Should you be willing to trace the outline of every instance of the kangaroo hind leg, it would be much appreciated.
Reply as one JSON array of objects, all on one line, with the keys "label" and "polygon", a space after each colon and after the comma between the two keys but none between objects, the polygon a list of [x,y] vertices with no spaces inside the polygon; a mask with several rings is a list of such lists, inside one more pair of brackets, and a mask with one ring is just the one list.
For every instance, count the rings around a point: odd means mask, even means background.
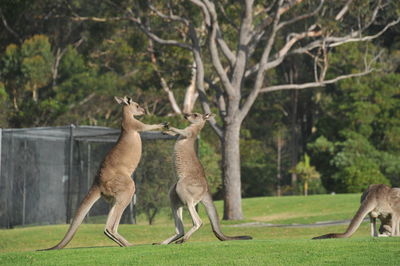
[{"label": "kangaroo hind leg", "polygon": [[392,229],[392,233],[391,236],[400,236],[399,225],[400,220],[400,216],[396,215],[392,215],[392,221],[391,225]]},{"label": "kangaroo hind leg", "polygon": [[176,185],[175,185],[169,190],[169,195],[172,213],[174,218],[176,234],[163,241],[159,243],[153,243],[156,244],[169,244],[183,237],[184,233],[183,218],[182,212],[183,208],[183,205],[176,191]]},{"label": "kangaroo hind leg", "polygon": [[379,236],[378,233],[376,225],[376,217],[374,217],[370,215],[370,224],[371,236],[373,237],[377,237]]},{"label": "kangaroo hind leg", "polygon": [[104,231],[105,235],[122,247],[126,246],[130,246],[132,245],[123,237],[118,233],[118,227],[123,213],[126,208],[130,203],[134,192],[130,193],[125,193],[121,195],[118,195],[118,197],[115,201],[110,211],[107,219],[106,226]]},{"label": "kangaroo hind leg", "polygon": [[183,237],[183,238],[175,242],[177,243],[181,243],[185,242],[190,238],[192,234],[198,230],[202,225],[202,221],[199,216],[195,208],[195,204],[192,202],[187,204],[189,212],[191,216],[193,224],[193,226]]},{"label": "kangaroo hind leg", "polygon": [[176,206],[172,206],[172,211],[174,218],[175,222],[175,226],[176,234],[163,241],[160,243],[158,244],[169,244],[177,240],[178,240],[184,236],[184,230],[182,212],[183,208],[182,206],[178,206],[174,205]]}]

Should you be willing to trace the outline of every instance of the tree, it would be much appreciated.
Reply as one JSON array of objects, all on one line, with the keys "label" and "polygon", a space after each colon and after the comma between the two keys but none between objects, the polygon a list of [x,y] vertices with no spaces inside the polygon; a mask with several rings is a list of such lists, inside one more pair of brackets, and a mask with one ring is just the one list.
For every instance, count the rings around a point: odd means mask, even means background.
[{"label": "tree", "polygon": [[300,178],[303,184],[304,189],[303,187],[304,195],[307,196],[308,194],[308,183],[314,179],[319,179],[320,175],[313,165],[312,167],[310,163],[310,158],[306,153],[304,156],[304,161],[300,161],[291,172],[295,172]]},{"label": "tree", "polygon": [[[0,78],[4,82],[4,86],[13,103],[13,114],[14,118],[20,116],[32,115],[36,106],[39,104],[39,92],[46,95],[45,87],[50,82],[51,76],[51,67],[54,59],[51,50],[51,46],[47,37],[43,35],[36,35],[31,38],[24,41],[21,46],[10,44],[6,49],[5,53],[1,59],[0,69],[2,73]],[[29,119],[34,120],[39,119],[30,117]]]}]

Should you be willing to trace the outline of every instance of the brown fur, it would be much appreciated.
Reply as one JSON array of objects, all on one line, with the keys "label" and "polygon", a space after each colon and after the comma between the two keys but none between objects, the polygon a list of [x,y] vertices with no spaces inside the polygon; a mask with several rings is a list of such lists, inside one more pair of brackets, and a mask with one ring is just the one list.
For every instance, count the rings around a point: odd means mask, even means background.
[{"label": "brown fur", "polygon": [[117,142],[105,157],[95,178],[94,182],[87,195],[79,207],[65,236],[57,245],[46,250],[60,249],[64,247],[70,242],[87,213],[96,201],[102,196],[111,202],[112,206],[109,212],[104,233],[112,240],[121,246],[130,246],[131,244],[117,232],[119,223],[124,210],[129,204],[135,191],[135,186],[131,176],[140,161],[141,155],[142,144],[139,131],[145,131],[163,128],[164,124],[152,125],[148,125],[136,120],[134,116],[142,115],[145,113],[143,108],[129,98],[125,97],[124,98],[114,97],[118,103],[123,105],[123,116],[121,128],[121,133]]},{"label": "brown fur", "polygon": [[[173,135],[177,134],[179,136],[174,148],[175,162],[175,166],[178,179],[177,183],[171,187],[170,194],[171,206],[175,222],[176,234],[158,244],[169,244],[173,242],[182,243],[188,240],[192,234],[202,226],[202,222],[195,208],[198,203],[202,202],[209,217],[213,231],[217,238],[222,241],[229,240],[238,240],[253,239],[249,236],[238,236],[230,237],[225,235],[221,232],[218,215],[214,204],[210,194],[208,184],[205,175],[203,167],[197,156],[195,148],[195,142],[198,135],[208,119],[211,118],[211,114],[202,115],[197,113],[184,115],[191,125],[184,129],[169,128],[169,134]],[[184,230],[182,216],[182,207],[187,206],[193,222],[193,227],[184,235]]]},{"label": "brown fur", "polygon": [[[335,233],[328,234],[312,238],[314,239],[337,238],[346,238],[351,236],[356,231],[367,214],[370,214],[371,224],[371,235],[378,236],[389,235],[388,231],[391,230],[391,236],[399,236],[400,234],[399,230],[400,212],[400,188],[391,188],[382,184],[377,185],[370,185],[368,189],[363,194],[361,198],[361,205],[346,231],[347,232],[341,234]],[[381,235],[376,231],[376,218],[381,219],[381,226],[380,231]]]},{"label": "brown fur", "polygon": [[[392,215],[388,213],[383,214],[372,211],[373,212],[369,213],[371,230],[371,236],[374,237],[384,237],[391,236],[392,232],[391,225],[392,227]],[[378,231],[376,225],[376,221],[377,217],[379,219],[381,223],[380,224],[379,230]]]}]

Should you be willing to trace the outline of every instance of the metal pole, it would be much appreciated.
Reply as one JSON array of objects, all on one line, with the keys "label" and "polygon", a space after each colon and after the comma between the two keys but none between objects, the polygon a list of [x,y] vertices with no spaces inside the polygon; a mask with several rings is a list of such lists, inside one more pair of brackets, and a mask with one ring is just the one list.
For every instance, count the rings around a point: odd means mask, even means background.
[{"label": "metal pole", "polygon": [[8,155],[9,157],[8,161],[9,163],[8,168],[9,166],[9,174],[8,179],[7,177],[9,188],[8,186],[7,193],[7,201],[8,199],[7,206],[8,228],[13,228],[14,226],[14,220],[12,210],[13,212],[13,201],[14,201],[13,197],[14,193],[13,189],[14,177],[14,164],[13,162],[15,161],[14,154],[14,136],[11,130],[10,138],[10,142]]},{"label": "metal pole", "polygon": [[3,129],[1,127],[0,130],[0,181],[2,177],[2,133]]},{"label": "metal pole", "polygon": [[[25,225],[25,214],[26,208],[26,171],[24,166],[23,169],[23,184],[22,207],[22,225]],[[25,138],[24,143],[24,161],[26,164],[27,160],[27,141]]]},{"label": "metal pole", "polygon": [[[0,129],[0,182],[2,182],[2,133],[3,129],[1,127]],[[7,189],[6,186],[6,182],[4,179],[3,183],[4,182],[3,186],[4,184],[5,191],[4,191],[5,193]],[[5,199],[5,204],[6,210],[7,212],[7,199],[6,197]],[[1,221],[0,219],[0,226],[2,226]],[[1,183],[0,186],[1,188]],[[7,197],[7,195],[5,196]]]},{"label": "metal pole", "polygon": [[[90,187],[90,183],[91,167],[91,144],[88,140],[87,145],[88,145],[87,148],[87,191],[89,191]],[[86,218],[86,220],[89,216],[90,211],[88,211]]]},{"label": "metal pole", "polygon": [[73,156],[74,148],[73,150],[74,138],[74,131],[75,125],[71,124],[70,127],[70,133],[69,152],[69,160],[67,188],[67,204],[66,221],[67,225],[70,221],[71,213],[71,183],[73,167]]}]

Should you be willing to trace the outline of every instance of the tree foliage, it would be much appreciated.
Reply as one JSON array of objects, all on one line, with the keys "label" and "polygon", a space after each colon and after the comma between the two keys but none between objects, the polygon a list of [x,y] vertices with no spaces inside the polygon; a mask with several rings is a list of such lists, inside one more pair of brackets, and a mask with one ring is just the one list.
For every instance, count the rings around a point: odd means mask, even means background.
[{"label": "tree foliage", "polygon": [[[369,184],[380,183],[398,185],[400,168],[395,167],[396,163],[400,158],[399,150],[395,148],[398,144],[393,137],[393,133],[399,129],[399,103],[398,96],[400,92],[398,85],[400,75],[392,71],[394,58],[386,60],[381,62],[383,71],[370,76],[355,80],[342,81],[325,93],[321,103],[324,112],[319,119],[317,126],[318,130],[315,142],[308,144],[313,153],[313,160],[322,174],[323,183],[328,190],[342,192],[359,192],[367,188]],[[338,60],[343,60],[347,62],[347,67],[351,70],[359,63],[361,56],[355,44],[335,54]],[[377,49],[371,45],[369,49]],[[345,54],[352,54],[346,58]]]},{"label": "tree foliage", "polygon": [[304,161],[300,161],[291,171],[296,173],[300,178],[300,180],[303,184],[304,188],[304,195],[307,196],[308,194],[308,186],[310,182],[314,180],[318,180],[320,178],[320,174],[318,172],[315,168],[315,167],[310,164],[310,158],[306,153],[304,156]]}]

